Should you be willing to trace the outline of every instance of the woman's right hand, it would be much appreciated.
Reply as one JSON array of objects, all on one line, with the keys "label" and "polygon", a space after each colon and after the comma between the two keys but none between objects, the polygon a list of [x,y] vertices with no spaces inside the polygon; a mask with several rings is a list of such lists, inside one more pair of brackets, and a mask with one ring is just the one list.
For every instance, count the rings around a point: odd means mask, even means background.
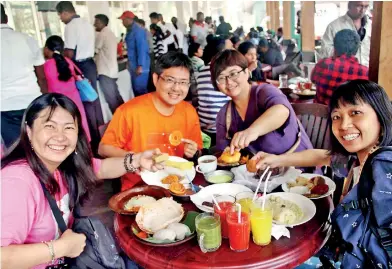
[{"label": "woman's right hand", "polygon": [[251,158],[253,159],[251,160],[255,160],[257,161],[256,168],[259,169],[264,169],[268,166],[271,168],[281,167],[281,160],[282,156],[280,155],[276,155],[263,152],[259,152]]},{"label": "woman's right hand", "polygon": [[83,251],[85,246],[86,246],[86,236],[83,234],[73,232],[71,229],[67,229],[56,242],[57,242],[57,245],[54,245],[55,249],[54,250],[56,255],[56,257],[58,253],[59,257],[56,258],[65,257],[74,258],[79,256]]}]

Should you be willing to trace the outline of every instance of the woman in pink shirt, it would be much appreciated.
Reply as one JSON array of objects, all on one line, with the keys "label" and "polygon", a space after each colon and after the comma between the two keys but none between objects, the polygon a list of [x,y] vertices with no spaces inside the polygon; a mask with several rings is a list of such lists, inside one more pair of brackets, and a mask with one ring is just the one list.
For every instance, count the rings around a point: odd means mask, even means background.
[{"label": "woman in pink shirt", "polygon": [[46,76],[48,87],[48,92],[53,93],[60,93],[65,95],[71,99],[77,106],[82,117],[82,125],[85,131],[89,141],[91,140],[90,133],[83,104],[81,100],[80,95],[75,83],[75,64],[70,60],[62,55],[64,48],[64,43],[61,37],[55,35],[48,38],[45,44],[44,51],[44,55],[47,60],[44,65],[45,76]]},{"label": "woman in pink shirt", "polygon": [[45,268],[54,259],[58,260],[67,257],[73,258],[79,256],[84,249],[86,237],[82,234],[78,234],[69,229],[60,235],[58,227],[42,188],[40,181],[45,184],[50,193],[54,197],[68,227],[72,226],[72,213],[74,208],[83,201],[101,179],[118,178],[127,172],[141,168],[155,171],[163,167],[151,161],[153,155],[159,153],[159,149],[132,155],[128,154],[123,157],[100,160],[92,158],[92,153],[86,135],[82,130],[80,113],[74,102],[62,94],[51,93],[42,95],[34,100],[25,111],[23,123],[19,140],[10,150],[2,160],[1,167],[1,205],[1,251],[2,257],[1,268]]}]

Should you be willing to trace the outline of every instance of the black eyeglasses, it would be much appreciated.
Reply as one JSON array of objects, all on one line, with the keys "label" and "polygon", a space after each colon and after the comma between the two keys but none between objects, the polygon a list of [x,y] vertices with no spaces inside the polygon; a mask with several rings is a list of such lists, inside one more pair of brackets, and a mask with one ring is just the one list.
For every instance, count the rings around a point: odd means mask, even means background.
[{"label": "black eyeglasses", "polygon": [[175,86],[175,84],[177,84],[182,88],[187,88],[192,84],[188,81],[177,81],[174,79],[170,77],[164,78],[166,77],[160,76],[159,76],[166,84],[167,85],[171,87]]},{"label": "black eyeglasses", "polygon": [[232,81],[237,80],[241,72],[242,72],[247,68],[244,68],[239,71],[235,71],[231,72],[228,76],[219,76],[216,81],[218,85],[225,85],[228,78],[229,79]]}]

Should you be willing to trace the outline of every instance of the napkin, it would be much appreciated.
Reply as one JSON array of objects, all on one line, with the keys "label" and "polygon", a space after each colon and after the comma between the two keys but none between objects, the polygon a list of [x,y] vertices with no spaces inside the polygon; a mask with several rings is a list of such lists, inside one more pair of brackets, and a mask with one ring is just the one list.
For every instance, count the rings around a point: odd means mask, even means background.
[{"label": "napkin", "polygon": [[283,225],[279,225],[273,224],[272,227],[271,235],[277,240],[279,240],[282,236],[286,236],[286,237],[290,238],[290,233],[288,229]]},{"label": "napkin", "polygon": [[[255,178],[253,173],[248,172],[246,168],[246,164],[238,167],[232,168],[231,171],[234,175],[234,179],[233,183],[244,185],[254,191],[256,190],[258,184],[259,178]],[[290,167],[282,176],[276,177],[271,177],[268,184],[267,188],[267,192],[269,193],[282,184],[297,178],[302,172],[301,170]],[[262,182],[259,191],[263,191],[265,182]]]}]

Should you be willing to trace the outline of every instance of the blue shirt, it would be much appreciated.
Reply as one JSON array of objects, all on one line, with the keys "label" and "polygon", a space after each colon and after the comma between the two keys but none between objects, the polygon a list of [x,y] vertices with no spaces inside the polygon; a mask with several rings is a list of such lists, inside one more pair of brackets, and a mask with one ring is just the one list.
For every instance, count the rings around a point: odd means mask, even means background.
[{"label": "blue shirt", "polygon": [[125,40],[127,47],[128,57],[130,65],[130,70],[135,70],[138,66],[142,66],[143,72],[145,71],[149,72],[150,67],[149,44],[147,38],[146,31],[139,26],[135,23],[133,23],[128,31],[126,35]]}]

